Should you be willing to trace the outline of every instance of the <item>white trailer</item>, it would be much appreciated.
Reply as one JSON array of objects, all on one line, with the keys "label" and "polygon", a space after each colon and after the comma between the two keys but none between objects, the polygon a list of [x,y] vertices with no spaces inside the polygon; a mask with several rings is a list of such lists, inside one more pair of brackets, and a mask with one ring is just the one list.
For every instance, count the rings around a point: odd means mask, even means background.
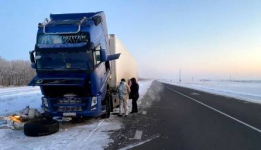
[{"label": "white trailer", "polygon": [[115,61],[112,61],[111,64],[111,74],[110,87],[117,87],[117,86],[120,82],[122,78],[126,78],[126,82],[133,77],[136,78],[138,82],[138,65],[137,61],[130,52],[124,45],[120,40],[115,34],[110,34],[109,37],[109,45],[110,53],[112,54],[121,53],[120,58]]},{"label": "white trailer", "polygon": [[[111,64],[111,78],[109,84],[109,85],[112,89],[116,90],[117,85],[119,84],[122,78],[125,78],[126,82],[127,81],[134,77],[135,78],[136,78],[138,82],[138,65],[137,61],[124,45],[116,35],[112,34],[110,34],[109,37],[109,45],[110,53],[112,54],[121,53],[120,58],[115,61],[112,61]],[[113,107],[115,107],[119,105],[119,101],[118,96],[115,92],[115,94],[112,94],[112,99]]]}]

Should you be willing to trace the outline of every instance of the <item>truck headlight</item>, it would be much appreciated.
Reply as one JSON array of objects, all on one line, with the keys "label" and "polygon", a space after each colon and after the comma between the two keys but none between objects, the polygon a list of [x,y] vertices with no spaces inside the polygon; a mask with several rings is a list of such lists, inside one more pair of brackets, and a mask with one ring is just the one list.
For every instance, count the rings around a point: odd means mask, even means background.
[{"label": "truck headlight", "polygon": [[43,98],[42,101],[43,101],[43,105],[46,107],[49,107],[47,100],[47,98]]},{"label": "truck headlight", "polygon": [[93,107],[93,106],[97,105],[97,97],[93,97],[92,100],[91,106]]}]

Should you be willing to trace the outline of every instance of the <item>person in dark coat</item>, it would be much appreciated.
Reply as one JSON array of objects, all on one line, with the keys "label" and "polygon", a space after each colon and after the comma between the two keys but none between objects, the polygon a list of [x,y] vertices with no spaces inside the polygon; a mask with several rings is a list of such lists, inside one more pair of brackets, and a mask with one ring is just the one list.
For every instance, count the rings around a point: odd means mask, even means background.
[{"label": "person in dark coat", "polygon": [[137,101],[139,97],[139,85],[134,77],[133,79],[132,77],[131,82],[131,88],[130,86],[131,91],[129,97],[131,100],[132,98],[132,109],[131,113],[136,113],[138,112]]}]

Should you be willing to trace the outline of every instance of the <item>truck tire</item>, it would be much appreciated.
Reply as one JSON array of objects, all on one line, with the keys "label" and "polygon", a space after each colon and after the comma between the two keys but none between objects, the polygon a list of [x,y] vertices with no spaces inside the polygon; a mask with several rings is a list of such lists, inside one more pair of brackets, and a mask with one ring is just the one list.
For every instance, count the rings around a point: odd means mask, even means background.
[{"label": "truck tire", "polygon": [[114,108],[113,103],[113,99],[111,95],[110,98],[110,112],[113,112]]},{"label": "truck tire", "polygon": [[55,120],[51,119],[40,119],[36,120],[30,121],[24,124],[24,134],[27,136],[40,136],[49,135],[55,133],[59,131],[59,122]]},{"label": "truck tire", "polygon": [[110,117],[111,107],[111,100],[109,95],[108,98],[106,101],[106,113],[101,116],[103,118],[109,118]]}]

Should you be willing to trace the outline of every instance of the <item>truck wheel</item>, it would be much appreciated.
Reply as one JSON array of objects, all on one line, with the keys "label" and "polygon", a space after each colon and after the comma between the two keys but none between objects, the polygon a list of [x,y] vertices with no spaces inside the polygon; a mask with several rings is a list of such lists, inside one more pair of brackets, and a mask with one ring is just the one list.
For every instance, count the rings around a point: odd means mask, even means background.
[{"label": "truck wheel", "polygon": [[36,120],[30,121],[26,123],[25,122],[24,129],[24,134],[27,136],[40,136],[49,135],[55,133],[59,131],[59,122],[55,120],[51,119],[40,119]]},{"label": "truck wheel", "polygon": [[110,97],[107,101],[106,99],[106,113],[101,116],[103,118],[109,118],[110,117],[111,107],[110,103],[111,105],[110,100],[111,102]]},{"label": "truck wheel", "polygon": [[114,108],[113,103],[113,99],[111,95],[110,98],[110,112],[113,112]]}]

